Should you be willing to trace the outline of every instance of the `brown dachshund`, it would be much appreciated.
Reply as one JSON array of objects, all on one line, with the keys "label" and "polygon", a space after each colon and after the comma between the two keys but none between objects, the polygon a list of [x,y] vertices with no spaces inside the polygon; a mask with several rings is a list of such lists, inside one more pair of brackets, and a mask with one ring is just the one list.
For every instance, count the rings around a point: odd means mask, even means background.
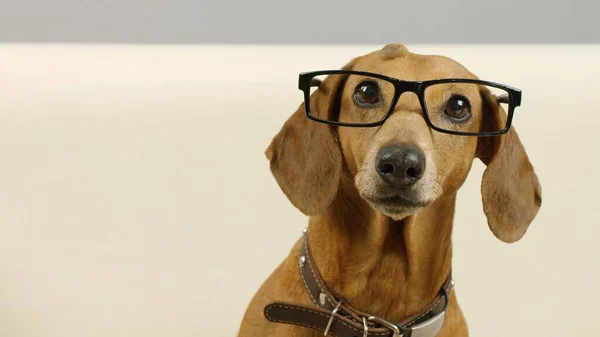
[{"label": "brown dachshund", "polygon": [[[333,123],[321,123],[308,118],[304,103],[285,123],[266,151],[272,172],[282,190],[295,207],[310,217],[307,232],[292,249],[289,255],[264,283],[247,309],[239,333],[241,337],[292,336],[320,336],[324,334],[345,337],[345,330],[355,332],[353,336],[410,336],[410,329],[399,324],[415,317],[423,319],[434,316],[432,304],[442,303],[443,323],[431,334],[441,336],[468,336],[467,326],[453,291],[445,290],[452,267],[452,247],[451,236],[457,191],[466,179],[474,158],[479,158],[487,167],[483,175],[481,189],[484,211],[493,234],[502,241],[514,242],[522,237],[541,206],[541,188],[533,168],[514,128],[494,136],[481,137],[455,134],[435,129],[445,122],[448,129],[472,134],[501,130],[510,119],[500,103],[509,98],[498,98],[482,85],[447,84],[419,95],[420,85],[408,86],[394,99],[393,84],[386,89],[378,77],[365,82],[364,76],[342,75],[328,76],[309,98],[310,115]],[[454,78],[479,80],[459,63],[445,57],[413,54],[400,44],[389,44],[382,49],[354,59],[342,69],[379,74],[411,83],[422,83],[430,80]],[[384,118],[383,122],[366,127],[332,125],[337,121],[349,124],[369,123]],[[311,282],[318,284],[317,293],[311,293]],[[440,111],[440,117],[434,117],[434,111]]]}]

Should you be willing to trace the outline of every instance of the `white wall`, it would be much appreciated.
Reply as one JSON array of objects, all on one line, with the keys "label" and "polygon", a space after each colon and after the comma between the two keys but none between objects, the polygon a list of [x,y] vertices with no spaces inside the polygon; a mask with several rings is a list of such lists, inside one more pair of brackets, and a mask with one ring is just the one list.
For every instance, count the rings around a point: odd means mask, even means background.
[{"label": "white wall", "polygon": [[[286,118],[295,110],[302,97],[297,88],[297,72],[340,67],[353,57],[381,46],[330,47],[146,46],[3,45],[0,50],[0,336],[20,337],[113,336],[234,336],[245,307],[261,283],[288,252],[307,220],[287,201],[272,178],[263,151]],[[517,109],[514,123],[542,182],[544,205],[525,238],[514,246],[501,243],[487,229],[479,195],[479,181],[484,166],[477,162],[459,197],[454,236],[455,248],[454,264],[458,295],[473,336],[596,336],[600,326],[597,319],[600,276],[598,180],[600,46],[452,46],[411,46],[413,51],[446,55],[458,60],[482,78],[523,88],[523,105]]]},{"label": "white wall", "polygon": [[246,1],[234,0],[209,1],[185,0],[154,1],[142,0],[54,0],[50,1],[21,0],[0,2],[0,42],[46,42],[177,43],[254,43],[293,44],[297,43],[344,44],[387,43],[397,41],[410,43],[600,43],[600,23],[597,19],[600,2],[587,0],[510,0],[494,1],[462,0],[455,2],[440,0],[416,1],[381,1],[356,3],[340,0],[309,0],[295,1],[261,0]]}]

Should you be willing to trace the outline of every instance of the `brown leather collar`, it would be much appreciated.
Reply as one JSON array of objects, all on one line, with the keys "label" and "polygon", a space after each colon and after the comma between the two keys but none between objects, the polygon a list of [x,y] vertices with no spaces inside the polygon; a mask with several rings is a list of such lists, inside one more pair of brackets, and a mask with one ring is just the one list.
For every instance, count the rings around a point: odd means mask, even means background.
[{"label": "brown leather collar", "polygon": [[308,235],[305,229],[299,256],[298,264],[301,276],[309,296],[316,307],[280,302],[274,302],[267,305],[264,310],[265,317],[272,322],[296,325],[323,331],[325,336],[330,335],[338,337],[398,337],[433,337],[438,333],[442,326],[448,303],[448,295],[453,287],[453,282],[450,274],[442,287],[438,295],[422,312],[400,323],[393,323],[360,311],[354,308],[338,294],[329,288],[322,278],[310,253],[308,245]]}]

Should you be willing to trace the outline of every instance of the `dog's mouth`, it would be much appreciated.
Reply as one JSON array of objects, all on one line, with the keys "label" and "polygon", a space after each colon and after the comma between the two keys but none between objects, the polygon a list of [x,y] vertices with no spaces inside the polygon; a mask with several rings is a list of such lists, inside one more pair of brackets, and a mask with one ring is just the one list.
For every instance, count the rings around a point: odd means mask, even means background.
[{"label": "dog's mouth", "polygon": [[430,204],[430,201],[425,201],[398,194],[393,194],[383,197],[365,198],[371,205],[374,208],[385,215],[390,217],[395,220],[400,220],[410,215],[414,214],[424,207]]},{"label": "dog's mouth", "polygon": [[355,179],[355,183],[359,194],[373,209],[385,215],[393,218],[397,220],[416,213],[421,209],[429,205],[435,200],[436,196],[429,192],[434,189],[423,182],[407,187],[397,187],[385,184],[379,179],[375,178],[371,171],[363,170],[358,173]]},{"label": "dog's mouth", "polygon": [[374,203],[378,204],[387,208],[421,208],[427,206],[430,202],[425,201],[409,199],[399,195],[391,195],[393,196],[388,196],[380,198],[373,200]]}]

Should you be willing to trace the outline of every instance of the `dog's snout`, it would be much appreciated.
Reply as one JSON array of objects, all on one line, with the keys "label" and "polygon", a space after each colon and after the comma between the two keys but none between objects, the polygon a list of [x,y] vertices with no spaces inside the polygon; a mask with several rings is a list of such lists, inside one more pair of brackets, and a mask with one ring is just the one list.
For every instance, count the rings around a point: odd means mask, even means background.
[{"label": "dog's snout", "polygon": [[407,187],[413,184],[421,178],[425,171],[426,160],[423,152],[416,145],[405,143],[387,145],[380,149],[377,155],[377,170],[382,179],[388,184],[400,187]]}]

